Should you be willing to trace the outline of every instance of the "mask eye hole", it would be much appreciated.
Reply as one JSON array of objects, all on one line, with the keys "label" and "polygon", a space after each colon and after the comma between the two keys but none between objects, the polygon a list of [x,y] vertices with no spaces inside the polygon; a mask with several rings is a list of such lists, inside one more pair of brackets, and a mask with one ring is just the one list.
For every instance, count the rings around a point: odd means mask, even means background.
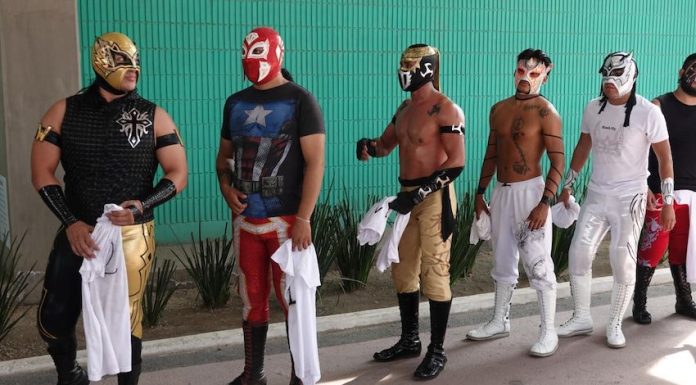
[{"label": "mask eye hole", "polygon": [[242,46],[242,52],[241,54],[242,58],[245,58],[247,54],[247,50],[246,46]]},{"label": "mask eye hole", "polygon": [[617,77],[622,76],[624,72],[624,68],[617,68],[610,71],[608,76],[612,76]]},{"label": "mask eye hole", "polygon": [[268,40],[256,43],[250,47],[247,51],[246,58],[249,59],[267,59],[270,47],[270,44]]},{"label": "mask eye hole", "polygon": [[131,65],[133,64],[131,60],[128,56],[121,52],[116,51],[112,51],[111,53],[114,63],[115,66],[122,66]]},{"label": "mask eye hole", "polygon": [[523,76],[525,74],[525,70],[521,68],[519,68],[516,70],[516,74],[520,76]]}]

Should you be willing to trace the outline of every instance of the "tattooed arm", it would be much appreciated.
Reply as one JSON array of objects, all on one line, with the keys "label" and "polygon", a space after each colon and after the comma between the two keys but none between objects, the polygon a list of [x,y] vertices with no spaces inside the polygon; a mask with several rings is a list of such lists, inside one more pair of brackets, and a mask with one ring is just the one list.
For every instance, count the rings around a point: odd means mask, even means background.
[{"label": "tattooed arm", "polygon": [[557,194],[563,175],[563,171],[565,163],[564,152],[564,148],[562,136],[562,122],[560,116],[550,104],[548,108],[542,108],[540,112],[542,132],[544,144],[550,163],[550,168],[547,175],[544,193],[542,199],[547,202]]},{"label": "tattooed arm", "polygon": [[491,109],[489,117],[489,123],[490,129],[486,151],[484,156],[484,160],[481,169],[480,178],[475,197],[475,210],[477,219],[478,219],[482,211],[489,214],[483,195],[493,176],[496,172],[497,164],[497,141],[495,128],[493,126],[493,115],[498,104],[496,104]]}]

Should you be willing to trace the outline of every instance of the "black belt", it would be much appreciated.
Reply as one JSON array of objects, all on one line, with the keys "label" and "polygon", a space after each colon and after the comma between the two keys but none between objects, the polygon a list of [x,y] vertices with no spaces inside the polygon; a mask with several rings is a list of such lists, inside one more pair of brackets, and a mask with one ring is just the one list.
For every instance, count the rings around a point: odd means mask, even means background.
[{"label": "black belt", "polygon": [[281,195],[284,189],[283,176],[275,176],[271,177],[262,177],[260,181],[246,180],[235,180],[234,184],[235,188],[245,194],[259,193],[264,197],[268,197]]}]

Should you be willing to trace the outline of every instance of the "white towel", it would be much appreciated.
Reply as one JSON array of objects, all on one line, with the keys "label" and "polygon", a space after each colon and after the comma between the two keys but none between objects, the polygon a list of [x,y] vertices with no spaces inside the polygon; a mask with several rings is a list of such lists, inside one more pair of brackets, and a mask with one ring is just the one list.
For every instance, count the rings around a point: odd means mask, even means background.
[{"label": "white towel", "polygon": [[553,224],[560,228],[567,228],[571,226],[577,219],[579,215],[580,209],[580,205],[576,202],[575,197],[571,195],[569,199],[569,206],[567,209],[562,201],[555,204],[551,209],[552,216],[552,220]]},{"label": "white towel", "polygon": [[687,281],[690,283],[696,283],[696,192],[689,190],[676,190],[674,193],[674,197],[677,203],[681,204],[685,204],[689,206],[689,218],[690,222],[687,249],[686,261]]},{"label": "white towel", "polygon": [[474,223],[471,228],[470,233],[470,238],[469,240],[470,244],[478,244],[479,241],[482,240],[486,241],[491,239],[491,218],[486,212],[482,211],[478,219]]},{"label": "white towel", "polygon": [[112,224],[105,214],[112,211],[123,210],[119,205],[107,204],[104,208],[104,214],[99,218],[91,236],[99,248],[95,258],[84,259],[80,269],[82,277],[82,310],[87,349],[87,373],[90,381],[100,381],[104,375],[109,375],[131,371],[131,335],[126,266],[122,246],[121,227]]},{"label": "white towel", "polygon": [[391,234],[387,242],[383,245],[377,258],[376,265],[379,272],[384,272],[393,263],[399,263],[398,246],[404,230],[410,219],[410,213],[405,214],[397,214]]},{"label": "white towel", "polygon": [[395,195],[384,198],[370,208],[363,217],[361,221],[358,225],[358,233],[357,237],[360,245],[366,245],[364,244],[374,245],[378,243],[382,236],[386,227],[388,217],[390,210],[388,206],[390,202],[396,199]]},{"label": "white towel", "polygon": [[312,244],[307,249],[300,251],[292,251],[292,240],[287,240],[276,251],[271,258],[277,263],[285,274],[285,280],[284,297],[289,306],[288,313],[288,338],[294,362],[295,373],[305,385],[313,385],[321,379],[317,342],[315,296],[316,288],[320,285],[319,270],[315,248]]}]

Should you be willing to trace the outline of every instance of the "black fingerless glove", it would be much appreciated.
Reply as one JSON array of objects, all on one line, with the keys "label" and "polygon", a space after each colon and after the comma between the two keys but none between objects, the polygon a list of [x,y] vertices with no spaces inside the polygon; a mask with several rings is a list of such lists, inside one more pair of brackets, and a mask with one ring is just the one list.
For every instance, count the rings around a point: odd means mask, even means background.
[{"label": "black fingerless glove", "polygon": [[43,187],[38,191],[43,201],[66,228],[78,220],[70,210],[68,207],[66,199],[61,186],[57,185],[49,185]]},{"label": "black fingerless glove", "polygon": [[403,191],[398,193],[395,200],[389,203],[389,209],[393,210],[400,214],[405,214],[410,213],[417,204],[421,201],[417,190],[413,190],[411,191]]},{"label": "black fingerless glove", "polygon": [[141,213],[136,207],[130,206],[129,208],[137,220],[143,213],[153,209],[157,206],[169,200],[175,196],[177,192],[175,184],[170,179],[163,178],[158,183],[150,194],[141,201],[143,210]]},{"label": "black fingerless glove", "polygon": [[376,146],[371,143],[376,140],[367,138],[362,138],[357,142],[356,151],[356,156],[359,161],[360,159],[362,154],[363,146],[365,146],[367,150],[367,153],[372,157],[376,157]]}]

